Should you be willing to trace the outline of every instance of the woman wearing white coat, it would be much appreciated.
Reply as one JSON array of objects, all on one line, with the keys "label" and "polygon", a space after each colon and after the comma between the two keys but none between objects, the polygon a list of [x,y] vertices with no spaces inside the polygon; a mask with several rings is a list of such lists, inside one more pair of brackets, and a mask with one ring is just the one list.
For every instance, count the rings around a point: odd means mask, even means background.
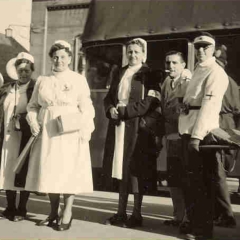
[{"label": "woman wearing white coat", "polygon": [[[7,206],[5,210],[1,213],[0,218],[5,218],[15,222],[24,220],[27,216],[27,204],[29,196],[29,192],[24,190],[28,166],[28,155],[20,171],[16,174],[14,170],[16,161],[17,158],[31,136],[31,132],[28,124],[26,120],[26,108],[32,94],[35,82],[32,78],[32,74],[34,70],[34,60],[33,56],[25,52],[20,52],[16,57],[10,60],[7,64],[6,69],[9,76],[12,80],[4,85],[0,88],[0,165],[0,189],[4,189],[6,193]],[[17,191],[20,191],[20,197],[18,205],[17,204]]]},{"label": "woman wearing white coat", "polygon": [[[30,157],[29,170],[25,188],[31,191],[36,191],[49,193],[51,208],[51,212],[48,218],[40,222],[39,225],[44,225],[53,226],[53,222],[60,223],[57,230],[62,231],[70,228],[72,219],[72,207],[74,199],[74,195],[83,192],[90,192],[93,190],[91,165],[89,149],[89,141],[94,127],[93,120],[95,112],[90,97],[90,91],[86,79],[79,74],[70,70],[69,66],[72,54],[70,44],[64,41],[60,40],[54,43],[50,50],[49,55],[52,61],[52,76],[40,76],[37,81],[32,97],[27,108],[28,113],[27,118],[33,134],[38,135],[37,140],[34,145]],[[67,133],[61,133],[58,131],[56,118],[61,115],[78,114],[80,112],[82,117],[79,130]],[[64,209],[60,219],[59,212],[59,204],[61,192],[64,196]]]}]

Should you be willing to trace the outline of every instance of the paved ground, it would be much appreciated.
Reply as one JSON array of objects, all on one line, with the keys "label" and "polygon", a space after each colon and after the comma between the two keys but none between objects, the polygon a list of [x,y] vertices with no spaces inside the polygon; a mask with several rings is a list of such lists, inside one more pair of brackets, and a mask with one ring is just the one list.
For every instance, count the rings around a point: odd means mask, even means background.
[{"label": "paved ground", "polygon": [[[84,239],[88,240],[93,239],[109,239],[107,240],[126,239],[168,240],[175,239],[182,239],[176,228],[164,226],[162,222],[166,219],[170,219],[172,214],[172,208],[171,199],[167,197],[154,197],[148,196],[144,198],[143,208],[144,226],[141,228],[132,230],[118,227],[106,226],[103,224],[104,220],[116,212],[117,206],[117,199],[118,195],[115,193],[99,192],[95,192],[88,195],[77,195],[74,206],[74,219],[70,231],[60,232],[48,227],[42,227],[36,226],[36,222],[46,218],[50,209],[49,202],[47,197],[41,197],[31,194],[28,206],[29,211],[27,220],[17,223],[11,222],[7,220],[0,220],[0,239],[74,239]],[[240,240],[240,228],[239,226],[235,229],[215,228],[215,240]],[[233,204],[233,208],[238,222],[240,226],[240,205],[236,204]],[[4,192],[0,192],[0,210],[4,209],[6,201]],[[129,213],[131,212],[133,201],[132,195],[130,196],[129,203]]]}]

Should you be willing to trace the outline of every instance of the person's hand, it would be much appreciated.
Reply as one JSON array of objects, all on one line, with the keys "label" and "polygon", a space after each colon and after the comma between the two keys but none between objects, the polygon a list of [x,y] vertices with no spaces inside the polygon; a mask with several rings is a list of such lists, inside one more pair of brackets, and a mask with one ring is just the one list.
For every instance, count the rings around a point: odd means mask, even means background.
[{"label": "person's hand", "polygon": [[114,107],[113,106],[110,110],[110,114],[112,119],[116,119],[117,121],[118,117],[118,110]]},{"label": "person's hand", "polygon": [[191,74],[190,70],[186,69],[184,69],[181,74],[181,78],[184,80],[186,80],[186,81],[191,79],[192,77],[192,72]]},{"label": "person's hand", "polygon": [[37,136],[40,132],[41,130],[41,126],[37,123],[33,124],[31,124],[30,129],[31,127],[31,132],[33,136]]},{"label": "person's hand", "polygon": [[189,142],[188,147],[189,151],[195,151],[199,152],[199,148],[200,140],[201,139],[191,138]]}]

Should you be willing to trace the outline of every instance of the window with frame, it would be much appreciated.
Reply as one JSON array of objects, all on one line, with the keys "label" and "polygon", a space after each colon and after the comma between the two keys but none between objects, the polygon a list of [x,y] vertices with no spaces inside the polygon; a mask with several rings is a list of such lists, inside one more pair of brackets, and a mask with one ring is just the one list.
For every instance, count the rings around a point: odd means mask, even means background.
[{"label": "window with frame", "polygon": [[240,84],[240,78],[239,63],[238,58],[240,54],[240,49],[239,45],[240,39],[240,35],[229,35],[225,36],[217,36],[216,39],[217,44],[222,45],[222,44],[226,46],[227,48],[227,65],[225,69],[226,73],[234,79],[239,86]]},{"label": "window with frame", "polygon": [[150,68],[156,73],[156,77],[158,78],[160,82],[164,81],[165,77],[166,77],[165,70],[165,57],[168,52],[173,51],[178,51],[182,53],[185,59],[185,60],[187,64],[188,50],[188,40],[186,39],[179,39],[169,40],[170,39],[166,40],[148,41],[147,58],[147,63]]},{"label": "window with frame", "polygon": [[90,89],[107,89],[110,87],[115,70],[116,72],[122,65],[122,51],[123,45],[119,44],[114,44],[116,45],[109,45],[89,47],[86,50],[86,78],[87,78]]}]

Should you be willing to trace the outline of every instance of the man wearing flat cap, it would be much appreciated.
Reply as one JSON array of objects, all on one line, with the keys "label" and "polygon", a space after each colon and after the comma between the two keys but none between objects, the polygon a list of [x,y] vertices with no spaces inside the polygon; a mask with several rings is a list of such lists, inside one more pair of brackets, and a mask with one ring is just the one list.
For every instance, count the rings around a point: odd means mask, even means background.
[{"label": "man wearing flat cap", "polygon": [[228,85],[228,77],[223,68],[218,65],[214,56],[215,48],[215,39],[210,33],[202,33],[194,39],[195,55],[198,62],[191,80],[186,91],[183,101],[184,106],[179,118],[179,132],[182,137],[184,159],[186,168],[187,181],[184,187],[186,208],[187,213],[190,223],[189,234],[187,234],[186,239],[211,239],[213,230],[213,199],[215,199],[214,192],[215,194],[213,183],[214,183],[215,159],[216,150],[212,149],[205,151],[199,149],[199,145],[203,143],[204,138],[214,129],[219,127],[219,114],[221,110],[222,100]]}]

